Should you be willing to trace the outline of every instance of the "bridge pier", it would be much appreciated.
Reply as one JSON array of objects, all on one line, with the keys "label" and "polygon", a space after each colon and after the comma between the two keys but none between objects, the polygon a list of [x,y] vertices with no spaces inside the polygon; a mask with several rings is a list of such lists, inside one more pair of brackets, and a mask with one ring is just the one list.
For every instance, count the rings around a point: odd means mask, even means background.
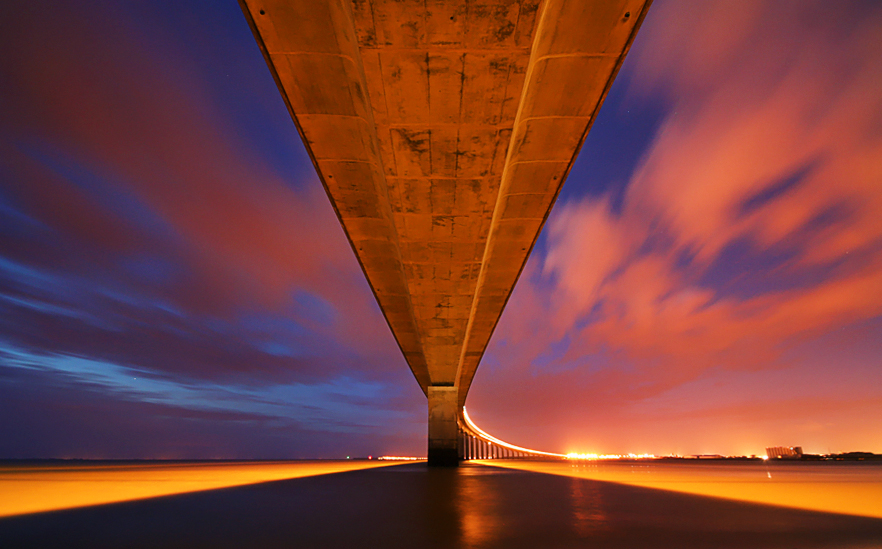
[{"label": "bridge pier", "polygon": [[452,386],[428,386],[428,466],[458,466],[459,459],[458,450],[457,401],[457,388]]}]

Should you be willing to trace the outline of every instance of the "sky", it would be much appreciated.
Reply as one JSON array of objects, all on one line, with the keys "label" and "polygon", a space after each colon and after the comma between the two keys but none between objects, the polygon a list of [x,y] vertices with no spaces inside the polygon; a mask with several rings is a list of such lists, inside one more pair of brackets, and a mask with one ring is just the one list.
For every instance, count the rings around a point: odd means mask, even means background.
[{"label": "sky", "polygon": [[[0,12],[0,458],[300,458],[425,454],[426,400],[405,363],[360,270],[236,1],[90,2],[88,7],[61,2],[3,3]],[[656,0],[570,174],[489,345],[466,404],[479,427],[514,444],[558,452],[761,455],[767,445],[802,445],[807,452],[882,451],[882,93],[882,6],[875,2],[796,2]]]}]

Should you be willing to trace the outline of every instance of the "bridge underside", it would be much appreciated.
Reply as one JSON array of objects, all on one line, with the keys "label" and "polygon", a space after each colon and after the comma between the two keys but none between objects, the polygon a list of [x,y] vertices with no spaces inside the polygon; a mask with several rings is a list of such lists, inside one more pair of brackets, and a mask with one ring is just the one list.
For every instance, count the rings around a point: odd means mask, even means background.
[{"label": "bridge underside", "polygon": [[647,11],[650,0],[239,0],[342,225],[407,362],[429,402],[429,462],[456,462],[459,437],[456,428],[471,382],[497,322],[570,167]]}]

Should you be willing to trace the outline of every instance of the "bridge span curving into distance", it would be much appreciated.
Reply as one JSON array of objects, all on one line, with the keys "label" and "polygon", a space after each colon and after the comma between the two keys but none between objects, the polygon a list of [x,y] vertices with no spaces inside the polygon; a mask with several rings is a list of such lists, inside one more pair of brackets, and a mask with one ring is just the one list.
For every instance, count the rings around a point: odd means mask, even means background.
[{"label": "bridge span curving into distance", "polygon": [[352,247],[406,361],[428,400],[428,463],[453,464],[473,453],[466,446],[476,441],[513,452],[518,447],[502,447],[468,421],[463,409],[470,384],[501,314],[562,185],[645,16],[652,0],[240,0],[242,8]]}]

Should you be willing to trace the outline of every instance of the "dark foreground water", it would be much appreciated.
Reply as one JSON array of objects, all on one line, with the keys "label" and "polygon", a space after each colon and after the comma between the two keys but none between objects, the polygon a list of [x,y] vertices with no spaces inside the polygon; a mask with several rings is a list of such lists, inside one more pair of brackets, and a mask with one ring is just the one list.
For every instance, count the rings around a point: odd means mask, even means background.
[{"label": "dark foreground water", "polygon": [[0,548],[29,547],[433,547],[461,547],[722,548],[882,548],[882,520],[750,504],[590,480],[468,464],[456,469],[430,469],[420,463],[281,481],[138,501],[0,519]]}]

